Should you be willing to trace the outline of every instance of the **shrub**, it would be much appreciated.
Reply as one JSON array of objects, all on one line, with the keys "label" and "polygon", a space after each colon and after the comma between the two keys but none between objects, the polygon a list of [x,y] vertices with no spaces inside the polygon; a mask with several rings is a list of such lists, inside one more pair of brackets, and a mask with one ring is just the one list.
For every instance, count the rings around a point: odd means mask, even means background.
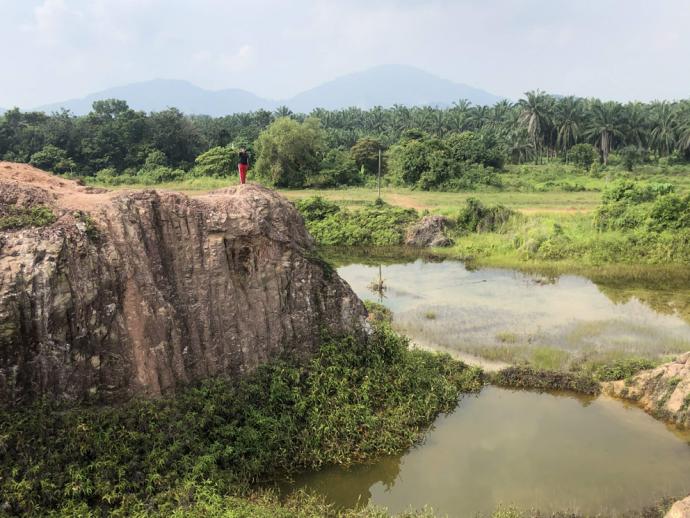
[{"label": "shrub", "polygon": [[334,149],[327,152],[321,162],[318,172],[307,178],[304,183],[308,186],[320,188],[330,188],[348,185],[356,185],[360,183],[362,179],[359,173],[359,170],[355,162],[345,150]]},{"label": "shrub", "polygon": [[[378,174],[379,150],[383,150],[383,145],[379,139],[369,137],[365,137],[360,139],[351,147],[350,152],[351,158],[356,165],[357,170],[363,168],[366,173],[374,176]],[[387,161],[385,155],[381,155],[381,163],[382,175],[386,173],[387,169]]]},{"label": "shrub", "polygon": [[12,205],[0,206],[0,230],[13,230],[30,227],[37,227],[46,226],[52,224],[56,219],[54,212],[48,207],[39,205],[31,207],[20,207]]},{"label": "shrub", "polygon": [[638,203],[651,201],[662,195],[673,193],[675,189],[673,185],[669,183],[644,183],[626,180],[616,182],[607,187],[602,194],[602,201],[604,204],[614,202]]},{"label": "shrub", "polygon": [[657,363],[649,359],[641,358],[626,358],[617,360],[609,364],[597,366],[594,370],[594,375],[596,379],[603,381],[609,381],[622,380],[630,377],[640,371],[656,367]]},{"label": "shrub", "polygon": [[535,369],[531,367],[521,366],[516,366],[503,369],[492,376],[492,382],[497,385],[514,388],[546,390],[568,390],[586,394],[595,395],[600,392],[599,384],[592,378],[587,376],[565,372],[557,371]]},{"label": "shrub", "polygon": [[638,183],[630,181],[621,181],[613,184],[606,189],[602,196],[602,203],[595,212],[594,221],[595,228],[602,230],[632,230],[646,225],[649,230],[658,231],[671,228],[675,229],[687,227],[690,220],[690,211],[687,199],[672,195],[674,188],[673,184],[663,183]]},{"label": "shrub", "polygon": [[481,373],[447,357],[407,349],[408,343],[385,326],[378,326],[368,341],[325,338],[319,351],[303,365],[287,358],[260,367],[237,384],[225,379],[210,379],[180,392],[176,397],[153,400],[137,399],[121,406],[61,408],[44,402],[0,413],[0,492],[5,513],[42,516],[60,508],[64,514],[100,516],[161,513],[193,505],[202,489],[226,496],[244,484],[271,480],[301,469],[317,468],[326,464],[350,464],[402,451],[417,442],[438,413],[454,409],[460,393],[481,388]]},{"label": "shrub", "polygon": [[219,146],[210,149],[196,158],[194,168],[191,170],[193,175],[199,177],[212,177],[219,178],[234,175],[237,169],[238,158],[238,154],[231,146]]},{"label": "shrub", "polygon": [[29,162],[32,166],[48,171],[60,174],[72,172],[76,168],[76,164],[72,159],[68,157],[67,152],[53,145],[47,145],[41,150],[31,155]]},{"label": "shrub", "polygon": [[475,198],[467,198],[466,205],[459,215],[457,220],[458,226],[468,232],[494,232],[501,229],[515,213],[510,209],[501,205],[489,207],[484,206],[481,201]]},{"label": "shrub", "polygon": [[256,163],[255,168],[256,175],[277,187],[285,187],[300,188],[305,185],[305,180],[318,174],[325,143],[325,136],[318,119],[310,118],[301,123],[289,117],[282,117],[277,119],[265,130],[261,132],[255,144],[259,158]]},{"label": "shrub", "polygon": [[690,194],[683,197],[672,194],[658,197],[654,202],[649,212],[647,223],[649,229],[654,231],[673,230],[690,227]]},{"label": "shrub", "polygon": [[570,161],[579,167],[585,170],[589,170],[592,165],[598,157],[598,154],[596,150],[592,145],[584,143],[573,145],[568,152],[568,157]]},{"label": "shrub", "polygon": [[182,180],[185,176],[185,171],[179,170],[175,170],[165,166],[158,166],[151,169],[144,169],[140,170],[136,177],[138,183],[154,184],[166,182],[172,182]]},{"label": "shrub", "polygon": [[295,203],[296,207],[307,222],[319,221],[340,211],[340,207],[335,203],[326,200],[319,195],[299,200]]},{"label": "shrub", "polygon": [[641,160],[641,155],[640,151],[637,147],[633,146],[626,146],[619,151],[622,162],[626,170],[631,172],[637,164],[639,164]]},{"label": "shrub", "polygon": [[380,206],[371,206],[355,211],[340,211],[332,213],[322,219],[307,221],[307,227],[309,231],[319,244],[329,246],[391,246],[402,245],[408,225],[417,219],[417,213],[411,209],[403,209],[386,205]]}]

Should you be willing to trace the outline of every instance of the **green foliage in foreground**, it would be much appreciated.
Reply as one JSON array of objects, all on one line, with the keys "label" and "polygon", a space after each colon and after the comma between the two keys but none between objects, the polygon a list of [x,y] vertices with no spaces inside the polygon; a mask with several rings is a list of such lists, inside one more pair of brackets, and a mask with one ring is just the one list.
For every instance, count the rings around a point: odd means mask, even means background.
[{"label": "green foliage in foreground", "polygon": [[48,207],[44,206],[22,207],[8,205],[0,207],[0,230],[19,229],[29,227],[37,227],[46,226],[52,224],[56,219],[54,212]]},{"label": "green foliage in foreground", "polygon": [[[42,516],[52,512],[68,514],[89,510],[95,515],[126,515],[138,512],[185,516],[186,509],[205,505],[196,498],[201,494],[219,498],[234,494],[244,485],[278,479],[294,471],[332,464],[346,465],[402,451],[414,444],[439,413],[454,409],[460,393],[481,388],[481,372],[447,357],[407,349],[407,341],[383,326],[365,343],[350,339],[326,339],[317,354],[304,365],[286,359],[265,365],[239,383],[215,378],[183,391],[174,398],[134,401],[118,407],[61,408],[45,403],[3,412],[0,418],[0,513]],[[200,514],[220,517],[219,513]]]}]

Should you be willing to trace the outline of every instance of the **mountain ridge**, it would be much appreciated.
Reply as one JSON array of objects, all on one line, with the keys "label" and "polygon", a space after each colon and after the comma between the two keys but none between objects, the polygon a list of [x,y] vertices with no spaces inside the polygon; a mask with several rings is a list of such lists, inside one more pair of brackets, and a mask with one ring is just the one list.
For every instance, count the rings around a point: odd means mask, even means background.
[{"label": "mountain ridge", "polygon": [[65,108],[80,116],[89,112],[94,101],[112,98],[123,99],[134,109],[150,112],[175,107],[185,113],[219,116],[262,109],[273,110],[283,104],[295,112],[308,113],[315,108],[340,109],[355,106],[366,109],[376,106],[388,107],[397,104],[409,106],[447,106],[461,99],[467,99],[474,104],[494,104],[500,97],[478,88],[444,79],[421,69],[405,65],[380,65],[375,67],[341,76],[282,100],[273,100],[258,96],[249,91],[237,88],[210,90],[199,87],[188,81],[176,79],[157,79],[132,83],[102,90],[82,97],[43,105],[35,109],[47,113]]}]

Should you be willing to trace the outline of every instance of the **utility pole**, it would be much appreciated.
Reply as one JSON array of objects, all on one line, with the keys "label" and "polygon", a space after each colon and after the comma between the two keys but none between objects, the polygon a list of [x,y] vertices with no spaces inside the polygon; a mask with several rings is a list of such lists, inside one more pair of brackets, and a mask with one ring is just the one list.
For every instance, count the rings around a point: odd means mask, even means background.
[{"label": "utility pole", "polygon": [[380,148],[379,147],[378,154],[378,172],[377,176],[378,190],[378,198],[380,201],[381,197],[381,172],[382,156],[382,152]]}]

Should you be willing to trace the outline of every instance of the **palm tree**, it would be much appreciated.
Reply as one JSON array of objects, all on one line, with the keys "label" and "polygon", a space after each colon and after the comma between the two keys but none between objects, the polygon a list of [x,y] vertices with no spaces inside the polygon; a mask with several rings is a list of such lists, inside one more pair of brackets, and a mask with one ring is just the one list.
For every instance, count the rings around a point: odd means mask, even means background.
[{"label": "palm tree", "polygon": [[385,129],[386,123],[386,113],[381,106],[376,106],[365,113],[365,128],[374,134],[379,135],[383,133]]},{"label": "palm tree", "polygon": [[568,96],[557,101],[555,105],[554,116],[554,122],[556,133],[556,145],[565,153],[566,163],[567,161],[567,150],[573,145],[577,143],[580,132],[583,115],[582,110],[582,100],[573,96]]},{"label": "palm tree", "polygon": [[635,146],[639,149],[646,148],[648,141],[648,120],[646,106],[639,102],[629,103],[623,107],[624,131],[624,139],[626,144]]},{"label": "palm tree", "polygon": [[652,116],[652,128],[650,134],[650,141],[656,152],[661,156],[665,156],[671,153],[675,146],[676,140],[677,114],[673,105],[665,101],[660,102],[655,102],[651,104],[650,109]]},{"label": "palm tree", "polygon": [[327,110],[323,108],[314,108],[310,114],[310,117],[314,117],[319,119],[321,123],[322,127],[327,129],[333,127],[334,112]]},{"label": "palm tree", "polygon": [[392,116],[392,124],[395,131],[399,134],[411,127],[411,117],[409,108],[403,105],[396,104],[391,108]]},{"label": "palm tree", "polygon": [[599,149],[604,164],[608,165],[608,157],[614,145],[615,138],[623,138],[621,114],[622,110],[620,104],[612,101],[604,102],[598,100],[591,101],[589,127],[586,134],[594,143]]},{"label": "palm tree", "polygon": [[481,130],[485,126],[490,124],[492,120],[492,111],[490,107],[483,105],[481,106],[475,106],[470,109],[468,115],[468,123],[472,130],[477,131]]},{"label": "palm tree", "polygon": [[293,112],[285,105],[281,105],[275,109],[273,113],[276,118],[287,117],[293,116]]},{"label": "palm tree", "polygon": [[518,164],[528,161],[534,154],[534,149],[526,129],[523,126],[513,126],[508,137],[508,148],[510,153],[511,161]]},{"label": "palm tree", "polygon": [[488,123],[492,129],[498,130],[504,127],[508,120],[513,109],[513,104],[509,101],[504,99],[497,102],[491,109],[490,119]]},{"label": "palm tree", "polygon": [[535,163],[541,162],[541,154],[544,138],[551,123],[550,97],[543,91],[538,90],[536,91],[530,91],[525,93],[526,99],[521,99],[518,103],[521,109],[519,121],[526,129],[535,151]]}]

